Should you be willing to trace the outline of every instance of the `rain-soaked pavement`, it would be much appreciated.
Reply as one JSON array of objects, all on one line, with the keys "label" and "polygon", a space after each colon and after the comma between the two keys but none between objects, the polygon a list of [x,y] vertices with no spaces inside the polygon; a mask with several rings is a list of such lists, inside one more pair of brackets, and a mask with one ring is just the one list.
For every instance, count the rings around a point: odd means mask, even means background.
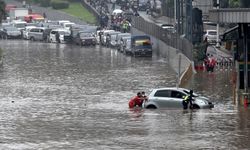
[{"label": "rain-soaked pavement", "polygon": [[4,64],[0,71],[0,149],[7,150],[11,149],[32,150],[42,149],[57,150],[66,150],[81,149],[85,150],[132,149],[144,150],[149,149],[153,150],[180,149],[250,149],[250,110],[234,105],[231,81],[231,71],[220,70],[214,73],[198,72],[190,82],[188,87],[193,88],[195,92],[200,93],[211,98],[216,108],[209,110],[182,111],[182,109],[162,110],[129,110],[127,104],[129,99],[138,91],[144,90],[148,93],[151,88],[169,86],[175,86],[176,76],[165,60],[156,56],[152,58],[136,58],[125,56],[115,50],[99,47],[83,47],[68,45],[62,45],[16,40],[0,41],[0,47],[4,49]]}]

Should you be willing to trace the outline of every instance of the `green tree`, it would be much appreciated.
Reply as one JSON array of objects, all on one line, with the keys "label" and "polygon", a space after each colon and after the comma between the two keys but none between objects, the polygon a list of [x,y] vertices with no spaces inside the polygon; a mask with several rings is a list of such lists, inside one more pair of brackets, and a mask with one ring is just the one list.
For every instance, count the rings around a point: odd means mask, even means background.
[{"label": "green tree", "polygon": [[5,3],[3,0],[0,0],[0,24],[2,20],[5,19],[6,14],[5,9],[6,4]]}]

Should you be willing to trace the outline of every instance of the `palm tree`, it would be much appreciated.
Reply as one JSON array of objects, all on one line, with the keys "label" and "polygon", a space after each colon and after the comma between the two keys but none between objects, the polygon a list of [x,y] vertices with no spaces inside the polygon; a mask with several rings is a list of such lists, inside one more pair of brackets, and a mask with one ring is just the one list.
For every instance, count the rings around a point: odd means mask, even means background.
[{"label": "palm tree", "polygon": [[5,17],[6,15],[5,8],[5,2],[2,0],[0,0],[0,24],[1,22]]}]

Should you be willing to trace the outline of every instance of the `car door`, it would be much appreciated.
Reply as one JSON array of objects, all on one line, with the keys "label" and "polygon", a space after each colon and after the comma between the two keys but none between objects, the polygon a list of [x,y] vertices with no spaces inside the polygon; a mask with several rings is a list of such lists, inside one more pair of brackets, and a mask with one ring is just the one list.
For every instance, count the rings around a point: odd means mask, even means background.
[{"label": "car door", "polygon": [[56,42],[56,36],[55,38],[56,32],[57,31],[51,31],[50,34],[50,42]]},{"label": "car door", "polygon": [[36,40],[40,40],[39,33],[40,35],[40,29],[36,29],[34,30],[33,31],[33,35],[35,39]]},{"label": "car door", "polygon": [[38,36],[37,39],[42,40],[43,40],[43,35],[44,29],[39,29],[39,31],[37,35]]},{"label": "car door", "polygon": [[36,40],[36,33],[37,33],[39,29],[35,28],[31,29],[30,28],[28,35],[29,39],[32,40]]},{"label": "car door", "polygon": [[187,96],[185,94],[181,92],[176,90],[172,90],[171,93],[171,99],[170,97],[172,107],[177,107],[175,108],[182,107],[183,107],[182,104],[182,103],[184,96]]},{"label": "car door", "polygon": [[160,108],[165,108],[172,107],[171,100],[171,91],[169,90],[159,90],[155,92],[154,97],[154,101],[158,106]]},{"label": "car door", "polygon": [[80,33],[77,33],[74,39],[74,40],[76,44],[76,45],[80,45],[81,44],[80,39]]}]

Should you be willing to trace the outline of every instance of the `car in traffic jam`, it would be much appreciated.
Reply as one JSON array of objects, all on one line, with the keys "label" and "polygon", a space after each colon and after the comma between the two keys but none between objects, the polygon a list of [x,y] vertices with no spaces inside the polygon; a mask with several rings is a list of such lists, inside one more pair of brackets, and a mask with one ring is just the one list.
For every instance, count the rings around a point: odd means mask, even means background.
[{"label": "car in traffic jam", "polygon": [[[34,13],[27,15],[23,18],[15,18],[12,20],[3,20],[0,26],[0,35],[1,39],[11,39],[13,38],[18,39],[29,40],[39,42],[44,42],[62,44],[74,44],[82,46],[87,46],[91,45],[94,46],[98,45],[112,48],[124,53],[125,54],[129,54],[136,57],[152,56],[152,47],[151,42],[149,36],[145,35],[137,35],[135,36],[130,33],[131,18],[134,14],[131,12],[124,11],[119,9],[115,9],[112,13],[112,21],[115,26],[111,26],[108,28],[98,27],[93,25],[85,24],[84,25],[75,23],[68,20],[52,20],[44,19],[42,15],[37,13]],[[135,40],[136,37],[140,37],[143,39]],[[145,1],[141,1],[143,5]],[[34,18],[43,18],[43,19],[36,19]]]}]

